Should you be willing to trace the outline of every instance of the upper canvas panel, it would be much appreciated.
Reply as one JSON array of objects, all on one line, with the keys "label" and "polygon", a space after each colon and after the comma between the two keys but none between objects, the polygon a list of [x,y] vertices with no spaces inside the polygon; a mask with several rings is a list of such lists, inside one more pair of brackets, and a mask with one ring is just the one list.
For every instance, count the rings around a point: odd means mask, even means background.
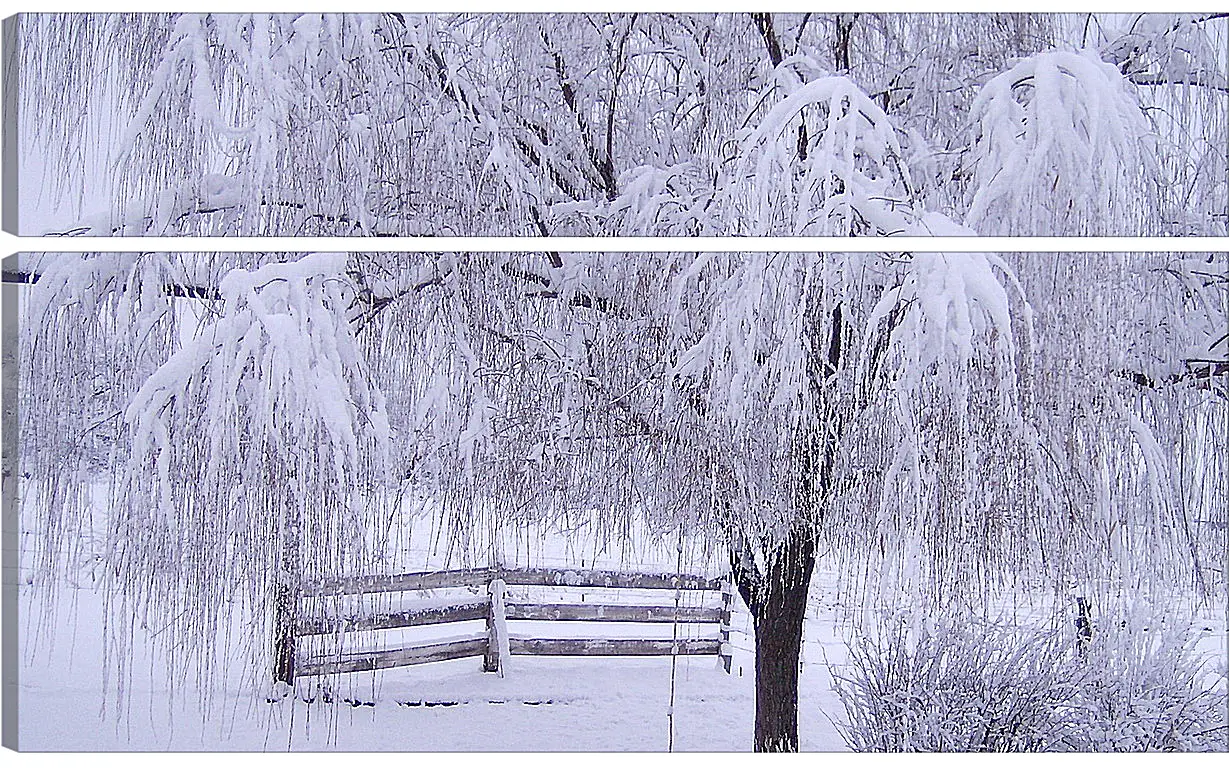
[{"label": "upper canvas panel", "polygon": [[17,108],[18,194],[5,224],[23,234],[353,236],[807,235],[1226,235],[1229,190],[1228,14],[642,14],[220,15],[28,14],[9,21],[6,38],[18,77],[6,80]]}]

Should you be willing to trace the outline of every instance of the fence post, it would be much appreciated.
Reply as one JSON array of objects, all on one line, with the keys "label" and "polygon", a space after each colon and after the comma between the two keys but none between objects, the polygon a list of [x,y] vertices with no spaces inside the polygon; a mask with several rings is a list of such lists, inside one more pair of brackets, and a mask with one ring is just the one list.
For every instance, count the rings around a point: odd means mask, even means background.
[{"label": "fence post", "polygon": [[488,586],[489,598],[489,608],[487,618],[487,647],[483,667],[484,672],[497,672],[501,678],[504,673],[504,662],[507,654],[508,642],[504,597],[505,584],[497,570]]},{"label": "fence post", "polygon": [[1091,602],[1086,596],[1078,596],[1077,601],[1077,614],[1075,622],[1077,637],[1077,645],[1080,657],[1084,657],[1091,642],[1093,633],[1091,610]]},{"label": "fence post", "polygon": [[730,633],[732,618],[733,579],[732,574],[722,582],[722,606],[719,631],[720,646],[719,657],[726,673],[730,673],[732,665],[732,656],[730,642]]},{"label": "fence post", "polygon": [[283,583],[276,586],[275,604],[274,682],[293,685],[295,676],[296,640],[294,632],[294,612],[293,605],[295,598],[291,587]]},{"label": "fence post", "polygon": [[283,548],[278,582],[275,586],[274,603],[274,682],[293,686],[296,672],[296,630],[299,596],[299,519],[289,513],[283,524]]}]

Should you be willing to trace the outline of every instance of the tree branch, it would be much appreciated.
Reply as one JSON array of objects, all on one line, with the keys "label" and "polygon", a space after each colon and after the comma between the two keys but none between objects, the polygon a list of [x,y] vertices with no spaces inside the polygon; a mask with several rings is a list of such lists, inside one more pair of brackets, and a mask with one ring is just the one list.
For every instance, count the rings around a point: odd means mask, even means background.
[{"label": "tree branch", "polygon": [[[1158,379],[1137,371],[1118,371],[1116,375],[1141,387],[1153,390],[1168,386],[1187,384],[1199,389],[1203,389],[1229,400],[1229,361],[1206,359],[1188,359],[1184,361],[1186,372],[1172,374]],[[1224,385],[1220,383],[1221,378],[1225,380]]]},{"label": "tree branch", "polygon": [[731,535],[729,555],[732,576],[739,593],[754,618],[758,618],[762,607],[764,577],[755,563],[753,553],[746,539],[735,526]]},{"label": "tree branch", "polygon": [[778,38],[775,29],[771,13],[751,13],[752,18],[764,42],[770,60],[774,68],[778,67],[783,60],[783,56]]},{"label": "tree branch", "polygon": [[1229,92],[1229,85],[1214,82],[1204,76],[1194,74],[1173,78],[1157,74],[1141,74],[1129,74],[1129,81],[1138,86],[1159,86],[1182,85],[1201,87],[1224,92]]},{"label": "tree branch", "polygon": [[[168,283],[163,286],[163,291],[172,296],[179,298],[216,301],[222,298],[220,292],[212,286],[204,286],[186,283]],[[42,277],[41,273],[34,271],[4,269],[2,275],[2,282],[10,284],[36,284]]]},{"label": "tree branch", "polygon": [[[590,179],[591,184],[604,190],[608,200],[613,200],[617,195],[612,163],[610,157],[610,146],[607,142],[607,153],[604,158],[600,156],[593,141],[591,129],[576,101],[576,93],[566,73],[564,60],[560,52],[554,48],[544,29],[539,33],[551,56],[555,73],[561,89],[565,104],[573,116],[577,124],[585,154],[592,168],[591,172],[597,175],[596,179]],[[612,111],[614,98],[612,94]]]}]

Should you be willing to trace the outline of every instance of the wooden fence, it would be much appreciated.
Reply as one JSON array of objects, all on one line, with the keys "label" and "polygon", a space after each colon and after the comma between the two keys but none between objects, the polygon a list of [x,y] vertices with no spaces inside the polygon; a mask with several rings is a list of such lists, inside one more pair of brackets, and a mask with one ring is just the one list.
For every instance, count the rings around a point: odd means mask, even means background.
[{"label": "wooden fence", "polygon": [[[733,589],[728,577],[711,578],[687,574],[649,574],[612,571],[538,568],[534,569],[474,569],[319,580],[300,588],[294,618],[278,628],[276,646],[283,658],[275,671],[275,678],[290,683],[295,677],[366,671],[461,658],[483,656],[485,672],[502,672],[506,655],[583,656],[635,656],[718,655],[727,673],[731,664],[729,638]],[[450,623],[484,619],[486,631],[442,642],[384,650],[357,651],[326,658],[297,658],[297,638]],[[715,625],[719,636],[714,639],[588,639],[584,638],[546,639],[501,636],[509,621],[624,622],[655,624]],[[683,593],[720,592],[721,606],[643,605],[619,602],[550,603],[505,601],[506,586],[551,587],[599,591],[613,589],[673,590],[678,604]],[[313,598],[405,592],[486,585],[487,594],[385,612],[335,618],[310,615],[302,606]]]}]

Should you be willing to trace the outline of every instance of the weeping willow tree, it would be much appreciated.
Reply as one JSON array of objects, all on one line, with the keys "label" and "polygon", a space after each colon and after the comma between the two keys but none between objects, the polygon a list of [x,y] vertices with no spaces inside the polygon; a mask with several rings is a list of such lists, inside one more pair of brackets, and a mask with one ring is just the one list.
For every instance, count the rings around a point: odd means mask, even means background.
[{"label": "weeping willow tree", "polygon": [[[61,231],[136,234],[523,235],[653,234],[657,235],[902,233],[911,225],[897,216],[864,222],[853,214],[908,202],[984,234],[1224,234],[1228,201],[1226,40],[1225,14],[1128,16],[1003,14],[758,14],[377,15],[24,15],[17,38],[25,151],[57,171],[46,195],[66,211]],[[785,167],[799,171],[796,208],[760,210],[782,191],[771,179]],[[108,203],[97,211],[71,200],[83,196]]]},{"label": "weeping willow tree", "polygon": [[[1224,348],[1224,259],[1015,257],[981,255],[683,254],[637,257],[549,253],[489,256],[314,256],[300,262],[95,257],[51,263],[31,294],[26,357],[34,381],[64,380],[58,400],[29,391],[26,429],[48,542],[39,572],[52,581],[57,555],[83,525],[87,483],[102,467],[112,472],[108,547],[115,614],[178,630],[172,666],[210,674],[209,639],[235,610],[248,619],[251,669],[268,669],[293,651],[268,638],[302,578],[378,568],[391,522],[372,500],[409,489],[443,507],[464,552],[529,520],[599,519],[613,540],[642,523],[657,532],[694,532],[724,551],[756,626],[756,748],[797,749],[797,663],[810,576],[822,550],[873,594],[934,606],[976,603],[1026,578],[1102,600],[1178,577],[1206,590],[1201,565],[1224,555],[1194,525],[1223,513]],[[890,234],[1223,232],[1224,168],[1219,19],[1182,17],[1142,27],[1149,53],[1121,57],[1123,38],[1101,25],[1100,55],[1075,51],[1069,17],[989,16],[388,16],[260,16],[24,17],[20,42],[26,104],[54,166],[99,129],[62,97],[84,92],[125,118],[112,209],[80,230],[145,234]],[[188,297],[209,307],[195,333],[176,332],[175,301]],[[82,54],[68,62],[45,53],[69,36]],[[111,356],[122,363],[99,389],[96,368]],[[1176,87],[1201,89],[1199,98],[1161,96]],[[1191,60],[1182,78],[1170,64],[1180,51]],[[1148,116],[1164,98],[1167,121]]]},{"label": "weeping willow tree", "polygon": [[[238,619],[252,677],[263,682],[289,652],[273,633],[301,579],[387,570],[381,555],[395,526],[386,499],[409,492],[447,509],[452,534],[471,555],[530,522],[597,520],[612,541],[637,530],[695,536],[724,551],[756,629],[756,748],[797,749],[798,662],[811,575],[821,555],[882,605],[904,600],[931,611],[985,612],[993,597],[1020,588],[1095,599],[1105,607],[1224,590],[1225,257],[934,254],[549,254],[398,255],[215,257],[166,256],[46,258],[30,265],[23,359],[22,457],[45,535],[36,574],[52,586],[64,552],[88,526],[88,487],[102,480],[108,490],[106,577],[111,652],[122,662],[137,625],[174,639],[163,648],[179,682],[215,683],[220,637]],[[174,329],[186,297],[203,307],[195,331]],[[321,652],[337,653],[339,638],[323,638]]]}]

